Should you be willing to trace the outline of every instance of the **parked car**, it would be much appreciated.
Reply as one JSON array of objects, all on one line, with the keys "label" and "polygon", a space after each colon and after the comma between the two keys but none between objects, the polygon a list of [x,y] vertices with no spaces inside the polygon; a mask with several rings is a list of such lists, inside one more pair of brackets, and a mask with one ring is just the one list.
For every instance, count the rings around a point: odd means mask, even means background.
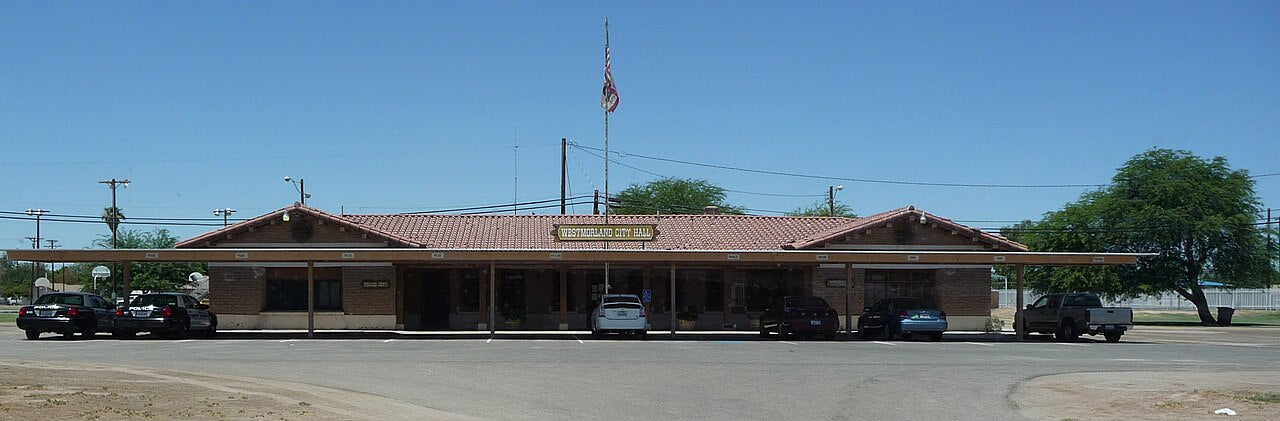
[{"label": "parked car", "polygon": [[786,296],[775,299],[760,316],[760,335],[765,338],[771,333],[777,333],[779,340],[789,334],[800,334],[807,338],[813,335],[821,335],[828,340],[834,339],[839,327],[839,315],[823,298],[811,296]]},{"label": "parked car", "polygon": [[85,337],[92,337],[99,332],[110,332],[114,331],[115,306],[97,294],[81,292],[59,292],[42,295],[32,305],[20,307],[16,321],[19,328],[25,331],[27,339],[37,339],[42,332],[59,332],[65,338],[71,338],[77,331]]},{"label": "parked car", "polygon": [[943,334],[948,328],[945,312],[932,303],[919,298],[899,297],[882,299],[866,309],[858,318],[857,327],[860,337],[864,339],[870,338],[873,332],[886,339],[899,338],[907,339],[913,334],[924,334],[934,341],[941,340]]},{"label": "parked car", "polygon": [[192,333],[211,338],[217,331],[217,316],[208,309],[208,305],[199,303],[194,297],[180,293],[151,293],[137,296],[125,307],[120,308],[115,312],[117,333],[124,337],[131,337],[140,332],[154,332],[164,337],[173,337],[182,338]]},{"label": "parked car", "polygon": [[1083,332],[1092,335],[1103,334],[1107,342],[1118,342],[1125,331],[1132,328],[1132,309],[1120,307],[1103,307],[1101,300],[1095,293],[1065,293],[1063,294],[1049,294],[1041,297],[1032,304],[1026,306],[1023,316],[1024,332],[1051,333],[1060,341],[1075,341]]},{"label": "parked car", "polygon": [[591,322],[591,329],[593,337],[601,337],[608,332],[636,334],[640,338],[645,338],[647,331],[647,314],[644,306],[639,297],[633,294],[603,294],[592,313]]}]

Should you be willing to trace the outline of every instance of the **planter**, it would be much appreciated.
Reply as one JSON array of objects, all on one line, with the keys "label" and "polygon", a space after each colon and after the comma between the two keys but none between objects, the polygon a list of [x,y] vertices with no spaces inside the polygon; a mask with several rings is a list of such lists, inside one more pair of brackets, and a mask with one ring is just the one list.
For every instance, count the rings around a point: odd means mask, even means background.
[{"label": "planter", "polygon": [[696,324],[696,320],[687,320],[682,319],[678,320],[678,330],[693,330]]}]

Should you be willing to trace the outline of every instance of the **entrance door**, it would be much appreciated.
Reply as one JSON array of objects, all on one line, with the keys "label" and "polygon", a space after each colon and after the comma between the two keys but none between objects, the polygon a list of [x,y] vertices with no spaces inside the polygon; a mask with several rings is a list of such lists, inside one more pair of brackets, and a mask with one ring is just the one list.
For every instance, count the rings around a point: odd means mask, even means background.
[{"label": "entrance door", "polygon": [[445,270],[428,270],[423,272],[422,295],[422,315],[421,328],[427,330],[447,330],[449,326],[449,272]]}]

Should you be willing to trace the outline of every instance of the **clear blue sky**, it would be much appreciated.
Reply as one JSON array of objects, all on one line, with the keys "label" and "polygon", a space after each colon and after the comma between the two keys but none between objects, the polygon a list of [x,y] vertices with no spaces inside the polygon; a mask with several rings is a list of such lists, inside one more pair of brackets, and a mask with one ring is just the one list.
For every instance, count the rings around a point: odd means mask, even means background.
[{"label": "clear blue sky", "polygon": [[[609,121],[612,150],[740,167],[843,177],[933,182],[1020,184],[1103,184],[1130,157],[1152,147],[1188,149],[1204,157],[1225,156],[1232,166],[1260,174],[1280,171],[1280,2],[1022,2],[866,4],[859,2],[510,2],[477,4],[473,2],[0,2],[0,211],[42,208],[65,214],[98,215],[111,199],[102,179],[129,178],[134,185],[118,193],[120,206],[129,217],[212,218],[212,208],[235,207],[236,218],[257,216],[288,205],[298,197],[283,175],[306,179],[311,205],[331,212],[388,213],[558,198],[560,137],[602,148],[603,113],[599,106],[603,60],[603,17],[609,15],[614,68],[622,103]],[[1079,197],[1085,188],[1006,189],[902,186],[748,174],[620,156],[622,162],[659,175],[704,178],[733,191],[729,202],[762,212],[791,210],[821,200],[830,184],[844,184],[838,198],[863,215],[910,204],[963,222],[1033,219]],[[571,149],[569,167],[573,195],[605,188],[602,159]],[[108,232],[104,224],[44,223],[42,235],[75,249]],[[28,248],[34,222],[0,219],[0,248]],[[611,169],[611,192],[656,177],[615,164]],[[1256,184],[1265,206],[1280,208],[1280,177],[1265,177]],[[183,239],[211,227],[171,227]],[[971,222],[982,228],[1005,223]],[[766,196],[741,192],[814,196]]]}]

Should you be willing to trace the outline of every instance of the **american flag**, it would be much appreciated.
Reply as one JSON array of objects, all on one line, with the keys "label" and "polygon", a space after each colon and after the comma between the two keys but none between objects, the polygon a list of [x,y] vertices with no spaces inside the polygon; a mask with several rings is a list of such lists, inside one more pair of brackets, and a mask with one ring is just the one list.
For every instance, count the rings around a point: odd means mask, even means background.
[{"label": "american flag", "polygon": [[601,107],[609,113],[613,112],[617,107],[620,101],[617,89],[611,74],[611,57],[608,44],[606,42],[605,59],[604,84],[602,92],[601,103]]}]

